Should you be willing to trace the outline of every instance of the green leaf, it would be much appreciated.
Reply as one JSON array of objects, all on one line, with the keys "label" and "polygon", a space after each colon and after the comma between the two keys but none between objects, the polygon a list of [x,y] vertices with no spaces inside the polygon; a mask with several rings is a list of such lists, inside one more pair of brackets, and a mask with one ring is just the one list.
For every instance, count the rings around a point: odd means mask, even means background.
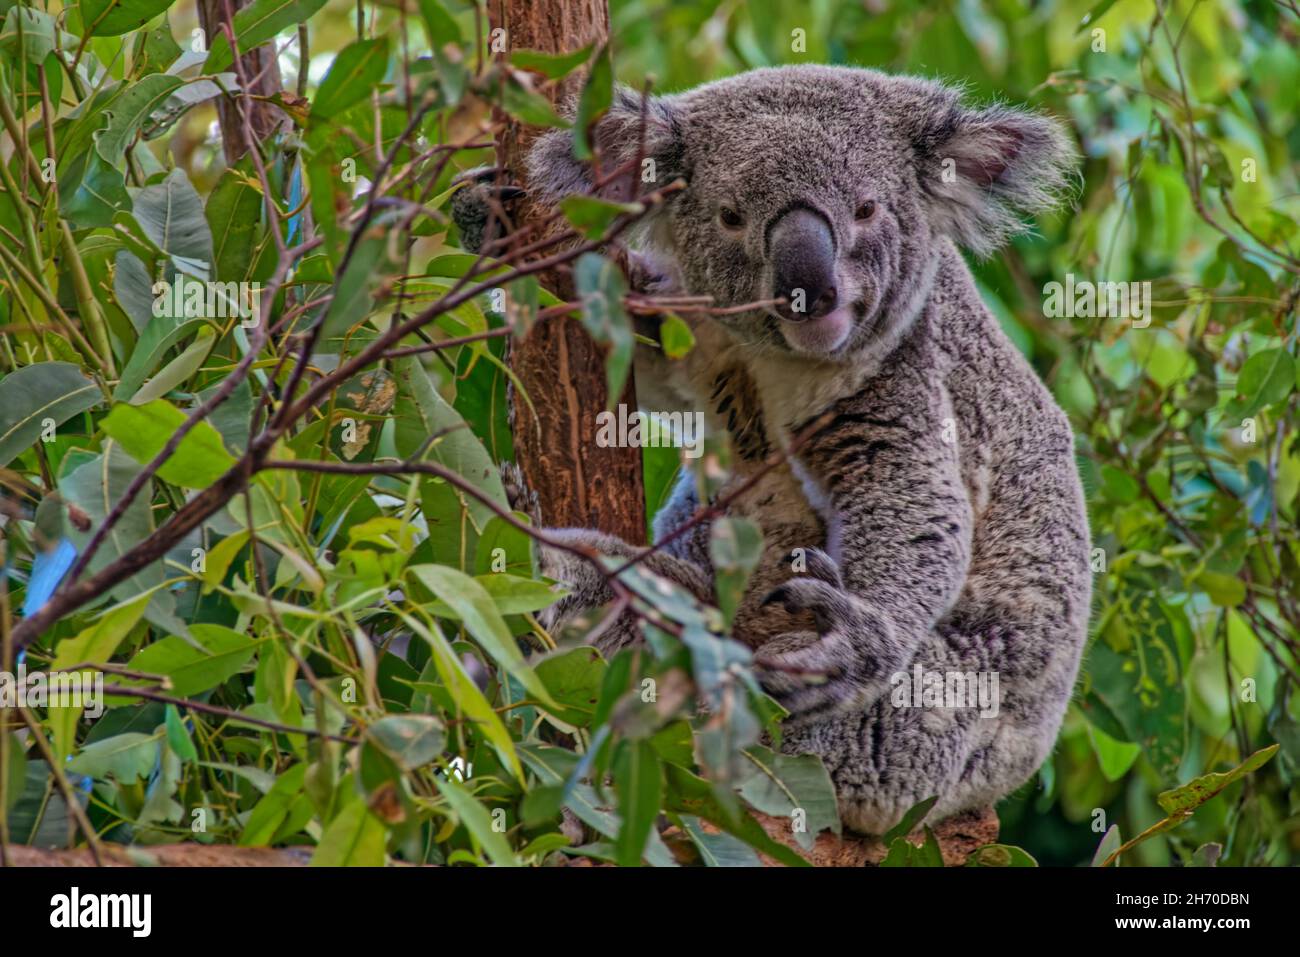
[{"label": "green leaf", "polygon": [[458,45],[463,41],[459,26],[456,21],[439,0],[419,0],[419,6],[431,47],[439,49],[449,44]]},{"label": "green leaf", "polygon": [[746,583],[761,558],[763,539],[762,532],[755,523],[740,517],[722,517],[714,522],[710,530],[709,552],[715,571],[718,605],[728,623],[733,622],[744,595]]},{"label": "green leaf", "polygon": [[252,657],[260,640],[216,624],[194,624],[189,629],[202,650],[178,636],[171,636],[146,646],[131,659],[129,666],[132,670],[171,678],[171,695],[187,697],[213,688],[240,672]]},{"label": "green leaf", "polygon": [[927,825],[924,829],[924,842],[919,846],[912,843],[904,837],[896,837],[891,841],[886,858],[881,862],[880,867],[944,867],[942,853],[932,829]]},{"label": "green leaf", "polygon": [[574,126],[575,156],[580,160],[590,160],[593,155],[589,134],[592,126],[608,109],[612,101],[613,83],[613,69],[608,43],[597,53],[580,98]]},{"label": "green leaf", "polygon": [[416,617],[400,611],[398,613],[411,629],[428,643],[433,653],[433,660],[437,673],[453,702],[464,712],[464,716],[494,749],[502,762],[518,780],[523,780],[523,771],[513,739],[498,714],[466,671],[460,658],[437,627],[427,627]]},{"label": "green leaf", "polygon": [[[566,594],[566,590],[554,590],[547,582],[501,573],[490,573],[474,577],[474,581],[480,585],[491,599],[501,615],[515,615],[534,612],[549,606]],[[460,614],[456,609],[440,600],[426,609],[438,617],[460,619]]]},{"label": "green leaf", "polygon": [[1121,779],[1132,766],[1141,752],[1141,748],[1138,744],[1117,740],[1096,725],[1088,723],[1088,732],[1091,743],[1103,776],[1108,781],[1116,781]]},{"label": "green leaf", "polygon": [[73,773],[85,775],[99,781],[104,781],[111,777],[121,784],[129,784],[150,774],[157,759],[159,744],[159,735],[130,732],[87,744],[67,762],[67,769]]},{"label": "green leaf", "polygon": [[506,575],[513,577],[528,576],[527,580],[533,580],[533,539],[500,516],[493,515],[480,537],[476,551],[474,568],[481,581],[492,575]]},{"label": "green leaf", "polygon": [[739,839],[725,833],[713,833],[705,831],[699,818],[688,815],[682,815],[682,826],[700,852],[701,858],[704,864],[711,867],[759,867],[763,864],[756,851]]},{"label": "green leaf", "polygon": [[200,328],[192,342],[177,356],[168,363],[134,393],[130,400],[132,405],[148,403],[184,385],[202,368],[215,343],[217,335],[216,330],[210,327]]},{"label": "green leaf", "polygon": [[1245,584],[1238,576],[1203,570],[1193,579],[1193,583],[1204,591],[1215,605],[1222,607],[1237,607],[1245,601],[1247,593]]},{"label": "green leaf", "polygon": [[354,328],[368,319],[374,299],[374,289],[390,272],[392,264],[387,255],[388,246],[387,233],[392,217],[376,216],[370,228],[357,241],[357,245],[338,278],[332,293],[333,297],[322,318],[322,342],[341,338]]},{"label": "green leaf", "polygon": [[[1119,614],[1138,649],[1128,654],[1119,653],[1103,640],[1095,640],[1088,651],[1087,666],[1091,685],[1082,706],[1089,719],[1113,737],[1141,744],[1147,757],[1159,774],[1174,780],[1187,743],[1187,690],[1184,685],[1177,641],[1167,612],[1155,597],[1134,589],[1124,590]],[[1130,664],[1133,653],[1142,664],[1140,670]]]},{"label": "green leaf", "polygon": [[238,842],[239,846],[264,846],[269,844],[289,813],[291,806],[303,792],[307,765],[299,763],[292,766],[274,779],[274,784],[262,796],[249,814]]},{"label": "green leaf", "polygon": [[122,93],[108,104],[106,111],[110,118],[108,125],[94,136],[96,148],[105,162],[114,166],[121,162],[139,130],[154,111],[160,108],[177,88],[183,85],[180,78],[165,74],[153,74],[126,86]]},{"label": "green leaf", "polygon": [[93,36],[106,37],[118,36],[138,29],[171,6],[174,0],[80,0],[80,10],[86,32]]},{"label": "green leaf", "polygon": [[579,258],[574,271],[577,294],[582,303],[581,318],[583,325],[596,342],[610,347],[605,361],[608,396],[607,408],[613,409],[621,395],[631,366],[635,341],[631,324],[621,302],[627,289],[621,273],[613,263],[596,253],[585,253]]},{"label": "green leaf", "polygon": [[[399,384],[399,398],[394,410],[394,441],[398,454],[405,458],[411,457],[427,444],[430,436],[438,436],[424,454],[423,459],[434,461],[461,476],[505,510],[508,506],[498,468],[480,442],[453,407],[439,394],[417,357],[411,356],[394,361],[393,370]],[[477,531],[483,530],[496,513],[480,500],[456,491],[455,495],[462,503]],[[426,487],[436,484],[426,479]]]},{"label": "green leaf", "polygon": [[436,565],[415,565],[407,571],[454,612],[474,638],[495,661],[524,686],[530,695],[547,707],[557,707],[539,678],[525,662],[519,648],[491,596],[478,581],[453,568]]},{"label": "green leaf", "polygon": [[442,752],[446,738],[443,723],[432,715],[409,714],[385,716],[371,725],[367,730],[369,737],[379,747],[403,770],[410,771],[430,763]]},{"label": "green leaf", "polygon": [[87,149],[74,154],[58,174],[58,196],[60,214],[76,227],[98,227],[111,225],[117,214],[131,207],[131,199],[126,189],[123,173],[102,157],[96,149]]},{"label": "green leaf", "polygon": [[114,400],[125,401],[134,398],[144,382],[155,370],[172,348],[207,325],[207,319],[179,320],[167,315],[153,316],[139,337],[113,394]]},{"label": "green leaf", "polygon": [[1280,744],[1274,744],[1251,755],[1236,768],[1228,772],[1206,774],[1180,787],[1163,792],[1158,796],[1157,801],[1167,816],[1106,857],[1098,864],[1094,860],[1094,866],[1105,866],[1107,861],[1117,861],[1121,851],[1128,851],[1155,836],[1175,828],[1189,819],[1198,807],[1212,799],[1233,783],[1267,763],[1279,750]]},{"label": "green leaf", "polygon": [[165,714],[165,723],[167,738],[172,751],[180,758],[185,761],[198,761],[198,755],[194,743],[179,714],[175,705],[167,704]]},{"label": "green leaf", "polygon": [[665,355],[671,359],[679,359],[688,354],[695,344],[695,338],[688,324],[678,316],[669,313],[664,319],[660,326],[660,343]]},{"label": "green leaf", "polygon": [[[24,57],[30,63],[43,63],[55,47],[55,19],[49,14],[25,5],[14,5],[7,10],[3,30],[0,34],[0,50],[9,56],[15,64]],[[76,38],[63,32],[64,49],[68,40],[76,42]]]},{"label": "green leaf", "polygon": [[539,73],[553,80],[566,76],[589,58],[593,45],[589,44],[581,49],[567,54],[552,54],[529,50],[512,51],[510,61],[513,66]]},{"label": "green leaf", "polygon": [[709,782],[685,769],[672,764],[664,765],[667,786],[664,809],[686,814],[701,817],[761,852],[788,866],[799,867],[810,867],[810,863],[789,847],[772,839],[757,821],[742,808],[730,810],[721,803]]},{"label": "green leaf", "polygon": [[376,867],[384,865],[387,833],[384,823],[370,813],[362,800],[354,799],[339,812],[325,831],[308,866],[319,867],[336,867],[345,866]]},{"label": "green leaf", "polygon": [[552,699],[561,706],[552,713],[570,725],[582,727],[590,726],[598,701],[607,666],[596,649],[584,646],[549,656],[537,664],[534,670],[547,689]]},{"label": "green leaf", "polygon": [[212,278],[219,281],[247,281],[257,241],[262,232],[262,193],[245,177],[229,169],[224,172],[209,196],[204,211],[213,241],[213,259]]},{"label": "green leaf", "polygon": [[1117,0],[1101,0],[1096,4],[1083,16],[1075,32],[1076,35],[1087,29],[1094,27],[1099,20],[1114,6]]},{"label": "green leaf", "polygon": [[642,205],[637,203],[617,203],[590,196],[574,195],[566,197],[560,201],[560,208],[571,224],[587,239],[595,240],[603,237],[607,229],[622,215],[638,215],[645,209]]},{"label": "green leaf", "polygon": [[[159,454],[187,418],[186,414],[163,400],[159,399],[141,405],[117,404],[101,422],[101,427],[141,464],[146,464]],[[164,481],[187,488],[202,489],[210,485],[235,463],[234,457],[224,449],[220,435],[207,421],[199,421],[181,441],[176,450],[157,471]]]},{"label": "green leaf", "polygon": [[250,537],[248,531],[241,530],[223,539],[207,552],[202,577],[205,593],[211,590],[223,581],[233,560],[239,552],[248,542]]},{"label": "green leaf", "polygon": [[1113,501],[1123,504],[1131,504],[1137,500],[1141,490],[1139,484],[1133,476],[1111,465],[1104,465],[1101,471],[1104,491]]},{"label": "green leaf", "polygon": [[5,466],[37,441],[46,425],[51,422],[56,427],[72,418],[97,406],[103,401],[103,394],[91,378],[84,374],[78,366],[65,362],[42,362],[23,367],[0,379],[0,467]]},{"label": "green leaf", "polygon": [[[104,521],[139,471],[139,465],[115,441],[108,439],[103,444],[103,453],[85,460],[59,479],[58,488],[64,500],[79,507],[90,519],[90,528],[84,531],[69,527],[68,536],[79,550],[84,549],[95,529]],[[105,538],[89,565],[88,572],[93,573],[115,560],[152,533],[154,527],[148,495],[139,495]],[[161,563],[153,563],[112,589],[113,598],[127,600],[161,585],[165,577]],[[177,634],[184,634],[187,626],[174,614],[175,598],[166,592],[154,591],[145,614],[150,621]]]},{"label": "green leaf", "polygon": [[899,823],[886,832],[882,839],[883,843],[890,844],[897,839],[905,837],[917,828],[921,822],[938,801],[937,795],[919,802],[909,809]]},{"label": "green leaf", "polygon": [[375,90],[387,71],[389,51],[389,43],[386,35],[371,39],[354,41],[337,54],[313,100],[311,111],[312,122],[329,120],[354,105],[369,98],[371,91]]},{"label": "green leaf", "polygon": [[[23,794],[27,767],[24,745],[13,732],[4,732],[8,737],[8,774],[3,791],[2,803],[6,812],[12,811]],[[9,818],[11,828],[13,826],[14,818]]]},{"label": "green leaf", "polygon": [[521,83],[519,78],[512,71],[508,76],[502,90],[502,107],[509,114],[529,126],[567,128],[570,124],[556,113],[548,100],[544,97]]},{"label": "green leaf", "polygon": [[160,183],[142,188],[134,197],[133,208],[134,216],[147,236],[169,255],[207,264],[212,262],[212,239],[199,195],[182,170],[174,169]]},{"label": "green leaf", "polygon": [[1237,380],[1236,392],[1242,404],[1240,415],[1249,415],[1261,408],[1273,405],[1285,399],[1296,388],[1297,374],[1296,363],[1292,356],[1282,348],[1263,350],[1250,357],[1242,368]]},{"label": "green leaf", "polygon": [[829,775],[820,758],[812,754],[792,756],[774,752],[765,747],[753,746],[744,751],[753,772],[739,784],[740,795],[754,808],[769,815],[790,819],[793,826],[796,819],[802,825],[793,831],[795,838],[803,848],[811,849],[819,832],[828,828],[836,834],[842,833],[835,792]]},{"label": "green leaf", "polygon": [[[213,258],[212,238],[198,193],[180,169],[172,171],[162,182],[139,190],[134,196],[133,207],[134,217],[145,235],[171,258],[166,262],[161,276],[152,275],[145,263],[131,253],[123,250],[115,259],[114,292],[119,303],[130,319],[137,332],[142,332],[157,315],[154,287],[156,278],[175,287],[181,275],[177,260],[191,264],[193,272],[200,272],[196,264],[203,264],[202,272],[207,273]],[[164,315],[170,316],[168,296],[161,305]],[[179,319],[196,317],[174,316]]]},{"label": "green leaf", "polygon": [[[158,24],[150,29],[137,31],[134,36],[131,58],[133,75],[138,77],[165,71],[181,56],[181,49],[175,40],[168,17],[164,16]],[[175,0],[167,0],[168,7]]]},{"label": "green leaf", "polygon": [[[239,46],[239,52],[243,53],[272,39],[281,31],[293,25],[305,22],[325,5],[325,0],[255,0],[250,4],[237,12],[233,19],[234,32]],[[207,74],[221,73],[232,65],[233,60],[225,32],[211,39],[210,52],[201,72]]]},{"label": "green leaf", "polygon": [[[607,798],[602,798],[590,784],[580,781],[572,781],[568,788],[563,787],[576,766],[579,756],[570,751],[552,747],[525,746],[520,748],[520,753],[532,771],[547,788],[556,787],[566,794],[564,804],[585,824],[610,838],[616,838],[620,828],[620,817],[610,809]],[[643,858],[654,867],[676,867],[676,862],[657,832],[652,829]],[[791,852],[787,852],[796,860],[802,860]]]},{"label": "green leaf", "polygon": [[1169,817],[1190,815],[1195,809],[1210,800],[1236,781],[1257,770],[1270,760],[1280,748],[1280,744],[1273,744],[1254,753],[1230,772],[1215,772],[1200,776],[1180,787],[1165,791],[1158,795],[1157,802]]},{"label": "green leaf", "polygon": [[1112,824],[1107,830],[1092,859],[1091,867],[1101,867],[1104,862],[1122,846],[1123,841],[1118,825]]},{"label": "green leaf", "polygon": [[639,864],[648,838],[660,809],[663,788],[661,762],[649,740],[626,741],[614,761],[614,777],[621,823],[615,844],[618,863],[622,866],[635,866]]},{"label": "green leaf", "polygon": [[121,642],[140,620],[148,600],[147,596],[140,596],[129,601],[117,604],[104,612],[93,622],[75,636],[60,641],[55,647],[55,655],[50,664],[50,670],[67,670],[80,663],[102,663],[109,660]]},{"label": "green leaf", "polygon": [[[98,619],[75,636],[59,642],[49,667],[51,671],[68,671],[83,663],[103,663],[108,661],[121,643],[140,620],[151,598],[147,593],[127,602],[120,603],[104,612]],[[54,752],[57,758],[62,761],[74,749],[77,723],[83,712],[83,706],[51,706],[47,710],[45,723],[52,731]],[[83,671],[88,680],[94,677],[92,672]]]},{"label": "green leaf", "polygon": [[497,866],[522,866],[503,833],[493,828],[493,821],[486,808],[466,789],[451,779],[439,775],[434,778],[435,783],[461,823]]},{"label": "green leaf", "polygon": [[1012,845],[990,844],[977,849],[968,857],[965,867],[1038,867],[1037,861],[1023,849]]}]

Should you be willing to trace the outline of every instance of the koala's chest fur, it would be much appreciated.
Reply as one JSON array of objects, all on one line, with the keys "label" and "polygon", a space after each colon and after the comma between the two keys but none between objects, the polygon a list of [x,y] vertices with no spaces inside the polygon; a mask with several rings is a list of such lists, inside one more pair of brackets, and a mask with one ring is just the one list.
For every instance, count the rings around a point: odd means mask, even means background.
[{"label": "koala's chest fur", "polygon": [[731,449],[731,477],[718,496],[730,496],[747,482],[750,487],[731,501],[726,514],[752,520],[764,533],[764,552],[737,617],[736,635],[755,647],[772,637],[809,624],[776,608],[759,609],[759,601],[772,589],[799,572],[800,549],[826,546],[828,527],[833,521],[824,491],[802,473],[793,458],[771,467],[769,457],[789,447],[794,426],[812,417],[860,385],[853,373],[826,364],[779,356],[758,356],[710,322],[695,326],[696,346],[682,361],[670,362],[651,356],[637,360],[651,365],[637,376],[643,405],[671,410],[681,404],[704,413],[707,433],[728,436]]}]

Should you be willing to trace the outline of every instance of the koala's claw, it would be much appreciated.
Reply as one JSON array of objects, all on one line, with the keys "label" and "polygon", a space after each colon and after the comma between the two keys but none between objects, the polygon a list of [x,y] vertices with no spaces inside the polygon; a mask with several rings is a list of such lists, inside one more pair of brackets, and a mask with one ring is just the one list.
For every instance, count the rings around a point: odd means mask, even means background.
[{"label": "koala's claw", "polygon": [[781,604],[788,613],[811,612],[818,631],[787,633],[762,646],[755,658],[759,679],[767,693],[790,712],[795,725],[806,723],[826,714],[862,708],[878,668],[872,656],[863,650],[874,642],[888,639],[890,630],[884,619],[842,586],[837,564],[820,550],[817,557],[807,555],[810,570],[817,567],[819,577],[801,577],[787,581],[766,596],[762,605]]},{"label": "koala's claw", "polygon": [[758,677],[765,691],[790,713],[789,723],[796,726],[808,723],[824,715],[857,707],[865,681],[864,670],[847,636],[823,635],[812,632],[796,632],[782,636],[763,646],[755,660],[759,668]]},{"label": "koala's claw", "polygon": [[856,599],[840,586],[815,578],[805,578],[790,579],[769,593],[763,600],[763,607],[780,603],[786,611],[792,614],[808,611],[813,614],[817,627],[823,634],[839,632],[852,629],[859,625],[860,616],[856,604]]},{"label": "koala's claw", "polygon": [[844,585],[838,562],[822,549],[814,547],[805,547],[789,554],[783,561],[792,566],[801,559],[805,567],[801,574],[821,580],[837,588],[843,589]]}]

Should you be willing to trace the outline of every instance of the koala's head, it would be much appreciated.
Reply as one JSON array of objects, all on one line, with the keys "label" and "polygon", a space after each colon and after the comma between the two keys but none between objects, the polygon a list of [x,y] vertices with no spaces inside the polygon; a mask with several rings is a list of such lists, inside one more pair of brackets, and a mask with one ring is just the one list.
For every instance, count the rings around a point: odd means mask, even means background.
[{"label": "koala's head", "polygon": [[[963,107],[958,90],[933,81],[860,69],[817,66],[757,70],[643,104],[640,94],[622,89],[594,132],[605,174],[643,158],[643,168],[613,179],[599,191],[613,198],[627,198],[635,174],[644,192],[682,177],[688,186],[666,202],[642,235],[653,257],[670,262],[686,292],[712,296],[717,307],[767,302],[718,318],[735,336],[756,346],[823,358],[846,359],[893,338],[915,317],[928,294],[943,242],[950,239],[983,257],[1023,227],[1022,216],[1054,206],[1074,165],[1074,150],[1056,120],[1004,106]],[[530,187],[551,198],[593,190],[592,170],[574,159],[567,131],[543,136],[529,157]]]}]

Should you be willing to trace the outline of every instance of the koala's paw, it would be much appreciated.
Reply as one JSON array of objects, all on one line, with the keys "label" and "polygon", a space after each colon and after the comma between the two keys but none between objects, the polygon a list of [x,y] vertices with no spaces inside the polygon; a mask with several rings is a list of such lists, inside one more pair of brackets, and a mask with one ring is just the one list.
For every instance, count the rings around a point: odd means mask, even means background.
[{"label": "koala's paw", "polygon": [[479,167],[460,174],[453,179],[453,184],[466,184],[452,195],[450,205],[452,218],[460,232],[462,246],[466,251],[477,254],[485,244],[505,234],[506,226],[502,222],[502,213],[508,217],[514,203],[525,195],[525,189],[503,181],[499,167]]},{"label": "koala's paw", "polygon": [[818,548],[805,550],[806,575],[786,582],[767,595],[763,605],[781,604],[788,613],[811,612],[817,630],[786,633],[764,644],[755,656],[759,679],[767,693],[790,712],[789,725],[797,728],[834,714],[863,708],[878,683],[881,662],[866,649],[889,638],[890,626],[885,617],[844,587],[836,562]]},{"label": "koala's paw", "polygon": [[562,550],[542,544],[538,550],[538,570],[541,575],[556,582],[567,594],[536,614],[537,620],[549,632],[553,632],[572,622],[583,610],[601,605],[613,598],[613,593],[606,582],[589,563]]},{"label": "koala's paw", "polygon": [[[540,574],[563,585],[568,594],[538,614],[537,619],[549,632],[560,628],[574,620],[582,610],[598,607],[613,600],[614,594],[605,577],[592,562],[565,548],[540,543],[537,552],[537,566]],[[610,554],[618,554],[616,544],[609,535],[586,529],[547,529],[547,536],[554,541],[583,549]]]}]

